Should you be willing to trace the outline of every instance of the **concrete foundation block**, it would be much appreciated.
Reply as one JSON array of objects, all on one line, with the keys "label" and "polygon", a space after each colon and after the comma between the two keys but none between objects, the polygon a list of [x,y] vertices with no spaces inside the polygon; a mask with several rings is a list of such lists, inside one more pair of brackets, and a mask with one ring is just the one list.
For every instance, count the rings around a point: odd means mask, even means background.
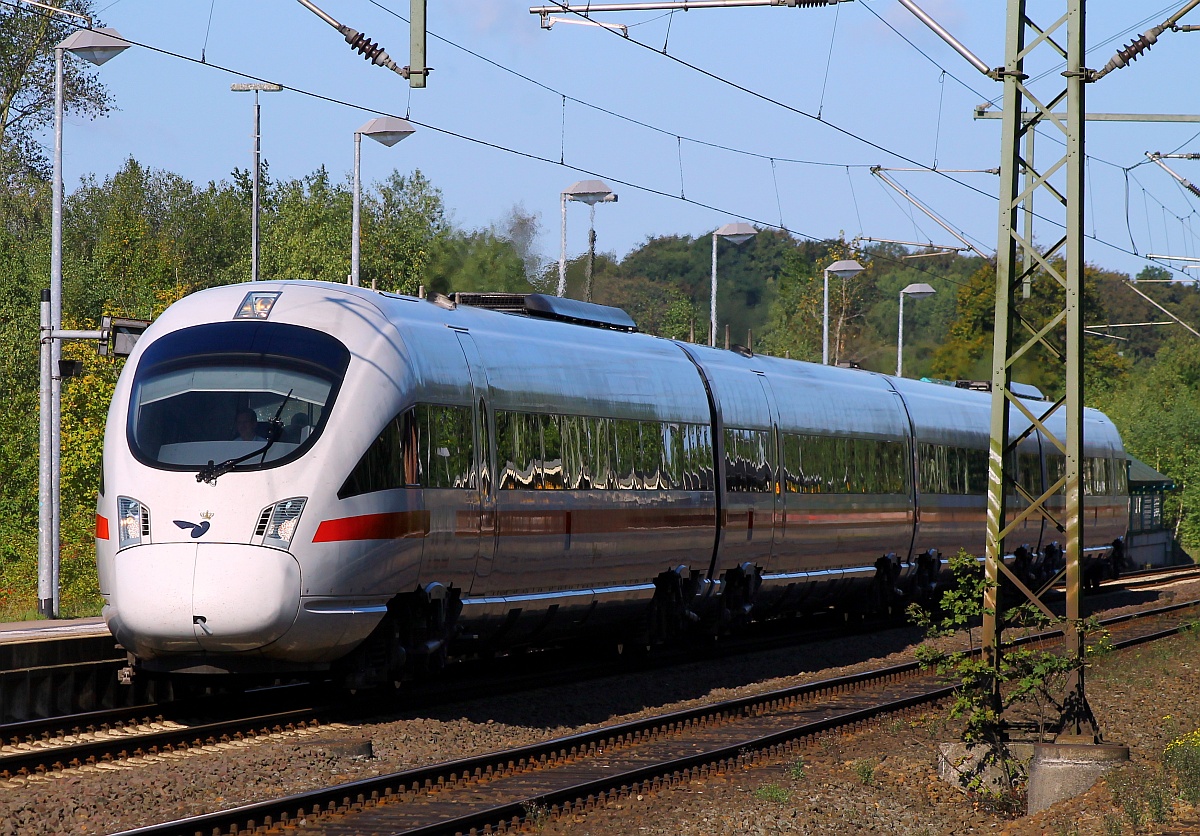
[{"label": "concrete foundation block", "polygon": [[1033,814],[1047,808],[1060,801],[1077,796],[1090,789],[1099,778],[1112,769],[1129,760],[1128,746],[1105,744],[1077,744],[1043,743],[1034,745],[1028,784],[1028,813]]},{"label": "concrete foundation block", "polygon": [[[944,781],[966,791],[974,783],[982,792],[1002,793],[1008,790],[1009,782],[1003,766],[992,756],[993,750],[985,744],[958,743],[940,743],[938,755],[938,775]],[[1006,745],[1006,756],[1016,762],[1009,766],[1019,772],[1014,778],[1021,779],[1026,774],[1033,754],[1033,744],[1013,742]]]}]

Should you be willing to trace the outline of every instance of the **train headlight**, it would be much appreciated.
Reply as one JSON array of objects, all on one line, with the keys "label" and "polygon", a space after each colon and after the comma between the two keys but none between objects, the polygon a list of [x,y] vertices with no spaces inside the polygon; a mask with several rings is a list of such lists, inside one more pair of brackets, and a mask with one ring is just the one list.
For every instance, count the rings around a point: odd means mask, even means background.
[{"label": "train headlight", "polygon": [[291,498],[279,502],[263,511],[259,519],[266,518],[266,525],[260,527],[263,538],[263,545],[283,549],[289,548],[297,527],[299,518],[306,502],[306,498]]},{"label": "train headlight", "polygon": [[144,540],[148,542],[150,533],[149,510],[138,499],[121,496],[117,500],[117,521],[119,549],[123,549],[131,546],[140,545]]}]

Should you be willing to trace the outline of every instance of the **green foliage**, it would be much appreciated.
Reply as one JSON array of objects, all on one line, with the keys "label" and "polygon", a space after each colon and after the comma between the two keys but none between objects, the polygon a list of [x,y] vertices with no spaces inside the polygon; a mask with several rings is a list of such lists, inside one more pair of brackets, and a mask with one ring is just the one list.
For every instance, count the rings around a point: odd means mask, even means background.
[{"label": "green foliage", "polygon": [[875,780],[874,775],[877,763],[871,759],[861,759],[854,762],[853,767],[855,774],[864,786],[870,786],[874,784]]},{"label": "green foliage", "polygon": [[[20,4],[0,4],[0,66],[5,70],[0,76],[0,153],[21,166],[30,168],[44,176],[48,174],[49,164],[41,135],[48,129],[52,130],[55,92],[55,68],[54,47],[78,28],[79,22],[67,16],[51,14]],[[93,118],[106,114],[111,104],[107,91],[97,79],[96,68],[86,61],[66,60],[63,69],[64,113]],[[90,16],[96,28],[104,25],[96,16],[92,0],[64,0],[57,4],[60,8]]]},{"label": "green foliage", "polygon": [[[974,651],[973,628],[988,611],[984,609],[984,594],[991,586],[980,562],[962,550],[949,561],[954,582],[943,593],[935,613],[911,604],[909,614],[930,638],[943,638],[965,629],[971,638],[969,650],[947,651],[928,643],[919,646],[915,655],[920,665],[958,682],[949,713],[950,719],[962,721],[962,739],[966,744],[986,747],[982,764],[1000,766],[1010,789],[1020,780],[1021,766],[1007,753],[1004,714],[1020,703],[1035,709],[1041,735],[1047,734],[1050,719],[1059,717],[1063,707],[1059,696],[1077,663],[1070,658],[1028,646],[1005,645],[997,661]],[[1070,626],[1063,619],[1052,621],[1030,604],[997,615],[1001,622],[1042,629]],[[986,792],[978,771],[963,776],[969,789]],[[1073,626],[1084,635],[1098,627],[1094,621],[1084,621]]]},{"label": "green foliage", "polygon": [[[995,315],[995,264],[988,263],[981,266],[958,291],[956,316],[945,341],[935,353],[931,370],[936,377],[947,379],[989,379]],[[1036,386],[1055,399],[1063,394],[1064,368],[1058,357],[1065,349],[1065,320],[1048,332],[1045,339],[1049,345],[1038,344],[1013,366],[1014,379]],[[1034,332],[1040,330],[1062,311],[1063,303],[1061,286],[1046,275],[1038,275],[1032,283],[1030,298],[1017,300],[1015,312]],[[1084,360],[1085,387],[1109,387],[1120,381],[1131,366],[1129,361],[1119,355],[1107,339],[1091,338],[1085,347]],[[1083,280],[1083,315],[1088,323],[1107,321],[1107,313],[1100,290],[1101,271],[1087,266]],[[1014,324],[1014,333],[1026,334],[1022,327]]]},{"label": "green foliage", "polygon": [[1163,343],[1154,361],[1142,361],[1137,370],[1121,387],[1098,393],[1094,404],[1106,412],[1120,431],[1127,450],[1156,469],[1171,476],[1179,489],[1167,497],[1165,509],[1169,524],[1174,524],[1178,540],[1190,551],[1200,549],[1200,371],[1200,342],[1191,335],[1178,331]]},{"label": "green foliage", "polygon": [[614,270],[607,269],[597,276],[595,284],[594,301],[621,308],[632,316],[641,331],[668,338],[686,340],[695,332],[696,339],[707,338],[707,317],[695,309],[681,290],[669,284],[651,281],[641,277],[623,278]]},{"label": "green foliage", "polygon": [[786,260],[779,281],[777,295],[768,312],[767,333],[763,341],[763,351],[773,355],[820,363],[822,355],[822,275],[815,265],[808,262],[798,253],[791,253]]},{"label": "green foliage", "polygon": [[[957,554],[951,555],[948,561],[948,568],[955,583],[943,590],[938,612],[931,612],[917,604],[911,604],[907,611],[911,620],[926,631],[927,637],[934,638],[953,635],[960,630],[966,630],[972,648],[976,645],[973,628],[983,614],[982,603],[985,591],[989,585],[983,566],[975,557],[960,549]],[[923,645],[923,652],[934,652]]]},{"label": "green foliage", "polygon": [[102,604],[95,572],[94,536],[97,496],[106,419],[119,370],[117,365],[97,356],[92,346],[75,344],[64,347],[64,356],[83,360],[84,374],[64,381],[62,401],[61,484],[61,530],[60,589],[61,610],[64,615],[94,615]]},{"label": "green foliage", "polygon": [[[752,335],[755,344],[764,345],[770,311],[781,276],[796,252],[808,252],[810,262],[818,245],[797,241],[787,233],[765,230],[739,246],[723,239],[718,239],[717,343],[722,346],[727,325],[731,342],[745,345]],[[674,291],[667,294],[677,302],[675,318],[686,312],[685,299],[694,313],[696,342],[707,342],[711,293],[712,235],[686,236],[665,236],[648,240],[642,247],[630,253],[620,262],[618,275],[621,282],[642,280]],[[675,324],[669,330],[679,330]]]},{"label": "green foliage", "polygon": [[[345,283],[350,271],[350,230],[345,221],[351,214],[352,192],[345,184],[333,184],[325,168],[321,168],[303,178],[281,182],[264,191],[264,206],[267,210],[261,218],[261,246],[260,279],[302,279]],[[372,226],[364,221],[364,232]],[[370,232],[365,232],[363,240],[368,240]],[[384,289],[395,289],[393,284]]]},{"label": "green foliage", "polygon": [[804,779],[806,775],[806,765],[802,757],[799,757],[794,761],[787,765],[787,774],[794,780],[798,781]]},{"label": "green foliage", "polygon": [[[420,171],[407,176],[394,171],[381,183],[362,196],[362,284],[384,290],[415,295],[420,285],[427,283],[427,273],[438,247],[450,230],[442,195]],[[341,282],[349,271],[349,238],[345,233],[335,246],[335,252],[346,253]],[[344,229],[348,213],[340,216],[340,225]]]},{"label": "green foliage", "polygon": [[1196,730],[1170,742],[1164,752],[1163,763],[1168,772],[1174,777],[1180,796],[1193,805],[1200,804],[1200,730]]},{"label": "green foliage", "polygon": [[1131,764],[1109,773],[1105,778],[1114,802],[1134,832],[1139,832],[1148,821],[1162,825],[1169,817],[1170,778],[1162,769],[1144,767]]},{"label": "green foliage", "polygon": [[0,160],[0,299],[0,386],[4,407],[0,412],[0,493],[0,612],[12,616],[36,607],[36,555],[38,412],[38,345],[36,336],[39,323],[40,290],[49,274],[49,184],[9,157]]},{"label": "green foliage", "polygon": [[791,798],[791,792],[785,788],[773,783],[757,787],[753,793],[754,797],[759,800],[775,804],[786,804]]}]

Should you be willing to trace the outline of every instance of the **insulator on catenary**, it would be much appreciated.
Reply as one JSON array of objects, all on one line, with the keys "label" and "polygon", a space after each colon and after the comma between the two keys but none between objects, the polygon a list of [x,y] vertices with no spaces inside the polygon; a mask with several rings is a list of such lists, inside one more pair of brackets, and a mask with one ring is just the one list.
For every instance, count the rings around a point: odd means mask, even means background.
[{"label": "insulator on catenary", "polygon": [[1093,81],[1116,69],[1126,67],[1156,43],[1158,37],[1164,30],[1160,27],[1155,27],[1133,41],[1128,46],[1121,50],[1109,61],[1107,65],[1092,78]]},{"label": "insulator on catenary", "polygon": [[356,50],[368,60],[375,64],[392,70],[400,73],[400,69],[381,46],[373,42],[363,34],[348,27],[343,27],[342,32],[347,43]]},{"label": "insulator on catenary", "polygon": [[1118,55],[1124,65],[1136,60],[1139,56],[1149,49],[1157,41],[1157,33],[1151,31],[1136,39],[1128,46],[1119,52]]}]

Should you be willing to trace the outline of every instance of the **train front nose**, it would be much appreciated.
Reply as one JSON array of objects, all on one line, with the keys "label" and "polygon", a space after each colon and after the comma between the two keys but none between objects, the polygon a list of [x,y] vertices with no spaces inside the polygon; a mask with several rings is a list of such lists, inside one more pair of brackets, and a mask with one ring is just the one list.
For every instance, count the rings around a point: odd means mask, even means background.
[{"label": "train front nose", "polygon": [[116,606],[109,624],[119,642],[143,658],[202,652],[245,652],[259,649],[281,637],[295,621],[301,593],[301,573],[298,563],[288,552],[257,546],[233,544],[164,543],[136,546],[115,554],[112,603]]}]

